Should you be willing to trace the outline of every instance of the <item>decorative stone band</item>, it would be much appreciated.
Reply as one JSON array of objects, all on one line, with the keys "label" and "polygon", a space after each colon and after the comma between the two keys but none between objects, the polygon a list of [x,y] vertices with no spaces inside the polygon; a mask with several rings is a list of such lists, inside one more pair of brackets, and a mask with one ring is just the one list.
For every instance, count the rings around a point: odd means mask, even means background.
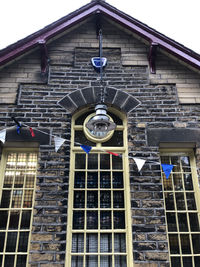
[{"label": "decorative stone band", "polygon": [[[98,87],[87,87],[82,89],[76,90],[69,94],[68,94],[58,102],[58,104],[66,109],[69,113],[73,114],[76,110],[89,105],[94,105],[100,102],[101,91],[101,87],[100,86]],[[139,105],[140,105],[140,101],[138,100],[130,94],[126,92],[124,92],[115,88],[110,87],[106,87],[105,90],[105,103],[106,105],[115,107],[126,113],[128,113],[132,111]]]}]

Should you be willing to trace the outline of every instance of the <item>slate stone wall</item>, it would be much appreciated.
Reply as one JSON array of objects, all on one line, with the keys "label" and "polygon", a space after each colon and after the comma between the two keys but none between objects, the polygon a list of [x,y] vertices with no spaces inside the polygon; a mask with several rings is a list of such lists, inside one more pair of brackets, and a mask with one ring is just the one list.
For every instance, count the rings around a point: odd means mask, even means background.
[{"label": "slate stone wall", "polygon": [[[114,49],[108,34],[104,51],[104,56],[108,57],[108,64],[105,70],[104,78],[106,86],[112,87],[129,93],[141,101],[141,105],[128,116],[128,131],[129,155],[139,157],[158,162],[159,158],[159,147],[148,140],[147,136],[151,129],[181,129],[186,130],[199,128],[199,107],[194,105],[186,106],[178,104],[176,85],[175,81],[167,83],[150,83],[149,69],[147,64],[124,65],[122,59],[122,51],[126,46],[130,46],[135,42],[118,33],[117,45]],[[54,57],[50,65],[48,80],[46,84],[32,81],[21,83],[18,89],[18,96],[15,104],[5,105],[0,105],[0,129],[14,125],[9,116],[15,115],[21,122],[54,135],[70,140],[71,124],[71,115],[57,104],[66,94],[78,89],[98,85],[97,75],[90,63],[90,58],[97,55],[97,40],[94,41],[95,45],[88,45],[79,37],[79,43],[70,41],[72,54],[71,61],[67,63],[67,57],[63,60],[63,51],[59,48],[62,43],[66,48],[61,39],[57,46],[52,44],[50,51],[54,51]],[[66,250],[67,236],[66,230],[67,226],[67,210],[69,175],[70,144],[65,142],[58,153],[55,152],[53,138],[49,137],[41,142],[39,150],[39,163],[31,240],[29,261],[31,267],[64,267]],[[135,267],[169,267],[165,217],[164,214],[164,205],[159,165],[147,163],[139,174],[134,163],[130,158],[130,175],[133,240],[133,251]],[[88,29],[89,40],[95,37],[95,27],[91,34]],[[76,42],[78,39],[76,29]],[[8,142],[14,140],[8,138]]]}]

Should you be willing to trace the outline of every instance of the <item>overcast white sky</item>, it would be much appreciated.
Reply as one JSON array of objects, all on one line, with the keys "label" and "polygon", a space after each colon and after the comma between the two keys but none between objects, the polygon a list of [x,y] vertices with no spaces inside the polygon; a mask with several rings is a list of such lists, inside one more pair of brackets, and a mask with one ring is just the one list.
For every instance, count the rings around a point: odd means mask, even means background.
[{"label": "overcast white sky", "polygon": [[[137,19],[160,32],[200,54],[200,0],[107,0],[108,3]],[[1,0],[0,7],[1,7],[0,18],[0,49],[1,49],[27,36],[60,18],[88,3],[91,0],[8,0]]]}]

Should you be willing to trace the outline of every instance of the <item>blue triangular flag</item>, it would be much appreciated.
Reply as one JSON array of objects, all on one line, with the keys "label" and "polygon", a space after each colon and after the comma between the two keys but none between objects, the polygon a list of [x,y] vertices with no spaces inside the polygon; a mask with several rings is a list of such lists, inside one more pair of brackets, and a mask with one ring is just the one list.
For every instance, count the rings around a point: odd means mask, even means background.
[{"label": "blue triangular flag", "polygon": [[91,150],[93,148],[90,146],[84,145],[79,146],[81,147],[88,155]]},{"label": "blue triangular flag", "polygon": [[167,164],[161,164],[161,165],[166,176],[166,179],[168,179],[172,170],[174,166],[175,165]]},{"label": "blue triangular flag", "polygon": [[17,125],[17,133],[20,134],[20,131],[21,125]]}]

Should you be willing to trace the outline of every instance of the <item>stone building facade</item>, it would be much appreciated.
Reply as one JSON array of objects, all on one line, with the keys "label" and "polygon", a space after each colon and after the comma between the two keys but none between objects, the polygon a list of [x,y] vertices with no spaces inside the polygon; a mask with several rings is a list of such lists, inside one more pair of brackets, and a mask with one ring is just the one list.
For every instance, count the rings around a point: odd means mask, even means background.
[{"label": "stone building facade", "polygon": [[[188,49],[111,6],[105,1],[96,0],[32,35],[0,51],[0,130],[6,130],[6,141],[1,143],[1,197],[0,254],[1,266],[61,267],[68,266],[132,266],[137,267],[200,266],[200,248],[198,167],[200,167],[199,142],[200,64],[200,56]],[[108,153],[112,168],[97,167],[100,177],[103,170],[111,168],[113,181],[116,173],[124,173],[124,186],[123,191],[113,183],[110,190],[100,186],[96,189],[98,205],[89,206],[88,188],[75,190],[76,172],[83,167],[76,167],[76,153],[87,156],[87,163],[93,154],[80,153],[77,143],[91,146],[101,165],[101,154],[106,155],[108,149],[122,155],[124,167],[114,172],[115,156]],[[83,134],[83,121],[78,123],[78,119],[91,113],[99,99],[101,88],[99,80],[99,73],[95,71],[91,63],[91,57],[98,57],[99,49],[98,30],[102,29],[103,43],[103,56],[107,58],[108,63],[103,72],[103,86],[106,90],[105,100],[110,115],[119,127],[117,132],[123,131],[123,137],[113,135],[112,141],[107,140],[99,145]],[[90,206],[94,216],[96,208],[99,212],[97,216],[98,226],[87,229]],[[160,162],[174,165],[173,171],[167,180],[160,166]],[[86,226],[75,226],[75,211],[81,217],[84,212]],[[55,152],[55,136],[66,139],[59,150]],[[111,231],[104,227],[105,214],[112,217]],[[146,160],[144,166],[138,171],[134,158]],[[125,217],[124,226],[118,227],[116,221],[120,214]],[[114,195],[119,196],[121,191],[123,203],[117,204]],[[110,196],[103,206],[101,197],[104,193]],[[80,202],[81,194],[85,195],[83,207]],[[95,247],[88,248],[92,239]],[[22,127],[16,130],[18,121]],[[110,234],[112,241],[105,240]],[[85,171],[90,173],[89,164]],[[79,201],[74,200],[77,193]],[[109,241],[111,245],[110,251],[108,247]],[[30,126],[34,133],[32,137]]]}]

